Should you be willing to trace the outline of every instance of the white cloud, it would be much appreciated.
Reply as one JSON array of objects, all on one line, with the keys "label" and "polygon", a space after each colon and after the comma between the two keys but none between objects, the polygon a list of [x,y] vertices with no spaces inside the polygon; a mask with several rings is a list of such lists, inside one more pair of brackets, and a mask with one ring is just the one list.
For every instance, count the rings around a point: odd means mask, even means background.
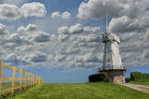
[{"label": "white cloud", "polygon": [[67,26],[63,26],[58,28],[58,33],[68,33],[69,27]]},{"label": "white cloud", "polygon": [[38,2],[31,2],[33,3],[28,3],[24,4],[21,8],[21,12],[25,18],[26,17],[35,16],[40,17],[45,16],[47,13],[46,9],[44,5],[45,4],[42,4]]},{"label": "white cloud", "polygon": [[27,0],[0,0],[0,4],[10,4],[19,5],[25,2]]},{"label": "white cloud", "polygon": [[50,40],[49,38],[49,34],[44,32],[39,32],[38,35],[36,35],[33,39],[33,41],[38,42],[46,42]]},{"label": "white cloud", "polygon": [[111,32],[119,33],[119,32],[123,33],[124,32],[130,32],[138,30],[139,31],[140,30],[139,25],[140,24],[136,24],[137,20],[130,19],[129,17],[125,16],[118,18],[113,18],[111,22],[110,23],[109,28]]},{"label": "white cloud", "polygon": [[83,31],[83,29],[81,24],[75,24],[77,25],[70,26],[69,31],[67,31],[71,34],[84,32]]},{"label": "white cloud", "polygon": [[143,1],[137,0],[90,0],[87,2],[83,2],[81,3],[79,8],[78,11],[78,17],[83,18],[101,18],[106,16],[119,17],[124,16],[124,15],[129,17],[131,18],[138,17],[138,15],[140,15],[144,13],[144,10],[148,7],[146,6],[142,6],[142,4],[147,3],[146,5],[149,4],[149,2],[146,2],[146,0],[141,0]]},{"label": "white cloud", "polygon": [[100,27],[94,26],[96,27],[87,26],[85,28],[84,26],[84,31],[87,32],[93,32],[94,33],[100,31]]},{"label": "white cloud", "polygon": [[14,20],[18,19],[22,17],[34,17],[32,16],[37,17],[42,17],[46,15],[47,13],[46,9],[44,5],[44,4],[37,2],[33,2],[31,3],[25,3],[21,8],[15,5],[9,4],[0,4],[0,19],[5,20]]},{"label": "white cloud", "polygon": [[21,36],[19,37],[21,37],[25,40],[29,41],[42,42],[46,42],[50,40],[50,37],[49,39],[50,35],[48,33],[40,31],[36,25],[34,24],[28,24],[30,25],[25,26],[27,27],[21,26],[16,30],[21,34],[17,34]]},{"label": "white cloud", "polygon": [[147,31],[147,30],[149,26],[149,25],[148,21],[149,23],[148,19],[149,21],[148,14],[146,16],[145,14],[141,17],[140,17],[132,19],[127,16],[123,16],[119,18],[113,18],[109,25],[109,28],[111,32],[119,33],[132,32],[142,33],[146,31]]},{"label": "white cloud", "polygon": [[83,2],[81,3],[78,11],[79,11],[78,16],[80,18],[101,18],[107,15],[111,16],[115,16],[115,17],[119,16],[119,13],[124,9],[124,5],[123,5],[119,2],[117,1],[119,0],[90,0],[87,2]]},{"label": "white cloud", "polygon": [[27,24],[25,31],[33,31],[37,30],[38,26],[37,28],[37,25],[33,24],[29,24],[28,26]]},{"label": "white cloud", "polygon": [[32,32],[37,30],[37,25],[33,24],[28,24],[26,27],[22,26],[18,27],[17,32],[21,33],[24,32]]},{"label": "white cloud", "polygon": [[145,50],[148,49],[149,44],[147,43],[148,41],[148,37],[149,29],[148,31],[149,25],[149,17],[148,19],[149,14],[148,9],[149,1],[145,0],[101,0],[87,0],[89,1],[82,2],[78,10],[78,14],[77,16],[82,19],[93,18],[99,19],[104,17],[107,16],[111,16],[112,18],[111,23],[110,21],[109,28],[110,32],[113,32],[119,35],[121,39],[120,48],[122,56],[123,62],[126,66],[135,65],[149,64],[148,63],[148,58],[146,58],[146,55],[148,55],[148,51]]},{"label": "white cloud", "polygon": [[67,11],[66,11],[62,13],[62,18],[67,19],[71,17],[71,13]]},{"label": "white cloud", "polygon": [[67,11],[60,13],[62,12],[57,11],[55,13],[54,11],[51,15],[51,18],[56,18],[69,19],[71,17],[71,13]]},{"label": "white cloud", "polygon": [[[101,32],[99,32],[99,30],[95,32],[91,32],[89,28],[89,27],[94,29],[96,27],[79,25],[65,26],[68,28],[67,31],[68,32],[71,27],[76,26],[80,26],[83,30],[82,32],[76,33],[75,31],[75,34],[67,33],[63,32],[55,34],[51,34],[47,33],[49,39],[45,41],[43,40],[46,40],[41,37],[41,39],[35,39],[39,37],[38,36],[46,34],[38,28],[38,26],[34,24],[30,24],[26,26],[19,26],[22,28],[17,30],[20,32],[6,34],[7,40],[5,37],[2,41],[2,39],[0,39],[1,42],[0,43],[2,46],[0,48],[0,59],[7,60],[12,62],[23,63],[33,64],[37,64],[41,63],[48,64],[47,66],[50,68],[54,68],[65,69],[73,70],[82,68],[86,69],[87,68],[98,68],[102,66],[103,52],[103,46],[101,38]],[[134,33],[124,33],[120,34],[120,39],[121,37],[122,41],[120,44],[120,49],[124,65],[126,66],[131,65],[142,64],[146,64],[149,62],[148,59],[148,49],[147,51],[149,44],[145,42],[149,42],[148,37],[148,32],[143,34],[138,33],[137,35],[134,31]],[[6,28],[6,26],[2,26],[8,31],[9,32]]]},{"label": "white cloud", "polygon": [[110,25],[109,27],[112,32],[118,32],[122,33],[127,32],[145,32],[148,27],[149,27],[148,20],[148,16],[149,14],[147,9],[148,9],[149,2],[145,0],[110,0],[89,0],[89,1],[81,3],[79,8],[78,11],[78,17],[85,19],[86,18],[95,18],[99,19],[105,17],[105,16],[109,16],[113,17],[113,18],[110,23]]},{"label": "white cloud", "polygon": [[[37,63],[43,63],[50,68],[53,66],[56,68],[68,69],[89,68],[97,68],[102,65],[103,53],[103,46],[101,36],[100,27],[94,26],[84,26],[80,24],[75,24],[74,21],[77,22],[78,20],[71,18],[72,16],[70,12],[64,11],[66,12],[55,12],[51,14],[52,20],[49,21],[48,15],[45,20],[39,20],[35,23],[40,25],[40,28],[34,24],[30,24],[26,26],[22,26],[18,27],[17,33],[13,33],[7,30],[7,26],[0,24],[0,36],[1,34],[0,42],[1,46],[0,47],[0,59],[9,60],[13,62],[22,62],[31,64],[32,63],[36,64]],[[149,63],[148,58],[148,52],[149,43],[148,18],[148,14],[142,9],[146,9],[148,6],[148,2],[145,0],[141,1],[137,0],[113,0],[98,0],[90,0],[81,4],[79,10],[79,17],[84,18],[101,18],[106,15],[105,10],[105,6],[108,11],[108,15],[113,16],[112,20],[109,27],[112,32],[120,33],[119,35],[121,39],[120,48],[122,59],[125,66],[131,65],[142,64],[140,65]],[[41,10],[38,4],[33,4],[31,3],[23,5],[28,7],[24,13],[16,17],[12,17],[8,17],[13,20],[22,17],[26,17],[35,16],[40,17],[41,15],[45,16],[46,10],[43,4]],[[45,28],[53,34],[48,33],[41,30],[41,27]],[[59,26],[57,35],[54,30]],[[8,18],[7,14],[2,16],[6,18],[4,19],[8,19]],[[14,6],[18,9],[23,8],[20,4],[20,7]],[[33,8],[31,7],[35,8],[32,10],[28,10]],[[40,9],[39,11],[35,11],[35,10]],[[12,13],[15,12],[8,10]],[[70,20],[63,20],[68,19]]]},{"label": "white cloud", "polygon": [[24,59],[24,61],[26,61],[30,63],[37,63],[46,62],[47,60],[47,55],[41,52],[34,52],[30,53],[30,54],[23,57]]},{"label": "white cloud", "polygon": [[21,13],[20,14],[20,10],[17,6],[13,5],[5,4],[0,4],[0,19],[10,19],[8,20],[13,19],[14,20],[18,18],[19,18]]},{"label": "white cloud", "polygon": [[51,15],[51,19],[52,18],[60,17],[61,16],[59,11],[55,11],[57,12],[53,12]]},{"label": "white cloud", "polygon": [[17,43],[21,43],[22,40],[17,33],[14,33],[10,35],[7,39],[7,41],[13,43],[14,42],[15,43],[19,42]]},{"label": "white cloud", "polygon": [[85,32],[89,32],[90,33],[91,32],[96,33],[94,32],[99,32],[100,31],[100,27],[87,26],[83,26],[80,24],[74,24],[76,25],[67,26],[63,26],[58,28],[58,33],[63,33],[68,34],[66,33],[71,34],[76,34]]},{"label": "white cloud", "polygon": [[8,34],[8,30],[7,30],[5,25],[1,24],[0,25],[0,35],[4,35]]}]

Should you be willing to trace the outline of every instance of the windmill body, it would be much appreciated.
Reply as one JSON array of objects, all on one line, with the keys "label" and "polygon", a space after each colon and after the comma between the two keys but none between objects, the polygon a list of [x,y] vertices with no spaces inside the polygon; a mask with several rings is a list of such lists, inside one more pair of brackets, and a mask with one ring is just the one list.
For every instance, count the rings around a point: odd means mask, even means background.
[{"label": "windmill body", "polygon": [[103,68],[104,70],[115,69],[123,69],[122,62],[121,63],[121,58],[120,54],[119,49],[120,40],[118,36],[112,33],[105,33],[103,36],[104,49],[104,53]]},{"label": "windmill body", "polygon": [[107,72],[109,80],[113,82],[114,83],[123,83],[125,82],[124,73],[125,70],[123,65],[122,64],[120,53],[119,48],[120,40],[118,36],[116,34],[112,33],[109,33],[105,32],[107,33],[103,34],[104,51],[103,64],[103,71],[106,72]]}]

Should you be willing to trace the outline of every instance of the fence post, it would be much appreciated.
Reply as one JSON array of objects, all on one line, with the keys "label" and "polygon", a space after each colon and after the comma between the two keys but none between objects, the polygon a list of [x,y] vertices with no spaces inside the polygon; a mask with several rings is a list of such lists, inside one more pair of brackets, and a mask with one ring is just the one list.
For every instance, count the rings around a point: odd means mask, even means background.
[{"label": "fence post", "polygon": [[[20,76],[20,78],[23,78],[23,70],[21,69],[19,70]],[[22,83],[23,85],[22,81],[22,80],[19,81],[20,89],[21,90],[22,90],[22,86],[23,88]]]},{"label": "fence post", "polygon": [[14,93],[16,80],[16,69],[18,68],[14,67],[12,70],[12,79],[13,77],[12,82],[12,95]]},{"label": "fence post", "polygon": [[[0,78],[4,77],[3,76],[2,66],[2,62],[0,60]],[[2,85],[3,81],[1,79],[0,81],[0,96],[2,93]]]}]

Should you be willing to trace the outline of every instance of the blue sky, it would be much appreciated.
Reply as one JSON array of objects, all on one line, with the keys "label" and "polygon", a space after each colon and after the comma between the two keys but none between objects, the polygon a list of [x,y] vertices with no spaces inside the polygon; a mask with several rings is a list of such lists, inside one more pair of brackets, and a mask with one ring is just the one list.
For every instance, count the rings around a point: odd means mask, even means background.
[{"label": "blue sky", "polygon": [[[0,40],[3,45],[0,50],[1,56],[0,54],[0,59],[5,61],[13,65],[17,65],[18,67],[23,68],[34,73],[38,74],[44,78],[46,82],[52,82],[50,83],[59,82],[88,82],[88,75],[92,74],[97,72],[97,68],[102,67],[103,46],[100,38],[102,34],[105,29],[105,16],[108,12],[109,20],[108,18],[109,26],[109,30],[115,33],[120,36],[121,41],[122,41],[120,45],[122,58],[124,64],[128,69],[127,75],[132,71],[139,71],[148,73],[149,68],[147,64],[149,64],[149,52],[148,50],[149,46],[148,42],[149,38],[148,21],[148,14],[146,10],[148,8],[146,0],[141,1],[133,0],[140,5],[131,5],[134,3],[130,1],[131,2],[126,2],[127,6],[133,7],[131,9],[125,8],[125,4],[121,2],[116,2],[113,0],[109,1],[108,5],[101,5],[106,2],[103,0],[23,0],[19,2],[7,0],[3,0],[3,2],[0,6],[2,10],[0,12],[0,27],[2,34],[6,32],[5,38],[0,38]],[[15,8],[11,6],[15,5],[19,11],[18,12],[19,15],[16,14],[17,10],[13,12],[13,10],[8,13],[5,12],[5,8],[3,9],[3,4],[7,4],[8,3],[10,7]],[[33,2],[37,2],[36,3],[35,7],[38,7],[32,11],[30,5],[25,5]],[[24,4],[27,8],[23,9]],[[105,9],[108,9],[106,13],[105,14]],[[144,15],[142,19],[141,15]],[[84,4],[81,3],[84,1]],[[140,6],[144,5],[144,7]],[[39,12],[40,6],[41,8]]]}]

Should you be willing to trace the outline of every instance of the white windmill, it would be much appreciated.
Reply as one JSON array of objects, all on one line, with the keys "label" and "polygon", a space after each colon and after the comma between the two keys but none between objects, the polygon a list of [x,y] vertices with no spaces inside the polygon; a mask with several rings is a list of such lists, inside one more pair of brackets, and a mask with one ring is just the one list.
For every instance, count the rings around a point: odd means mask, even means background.
[{"label": "white windmill", "polygon": [[114,83],[123,83],[125,82],[124,71],[126,70],[122,64],[120,53],[119,48],[120,41],[119,37],[115,34],[114,33],[110,33],[110,32],[107,25],[107,20],[108,20],[106,16],[106,30],[104,34],[103,35],[104,50],[103,63],[103,70],[101,71],[107,72],[108,76],[108,79]]}]

